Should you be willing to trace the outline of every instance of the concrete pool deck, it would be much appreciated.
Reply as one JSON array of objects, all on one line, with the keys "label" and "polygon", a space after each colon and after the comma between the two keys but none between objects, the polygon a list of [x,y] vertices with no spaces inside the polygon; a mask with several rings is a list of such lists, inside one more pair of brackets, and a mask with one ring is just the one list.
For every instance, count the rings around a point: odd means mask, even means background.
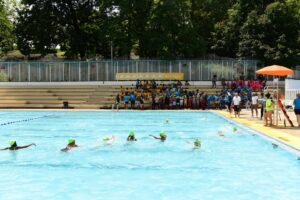
[{"label": "concrete pool deck", "polygon": [[234,121],[251,128],[264,134],[270,137],[280,141],[289,145],[297,149],[300,149],[300,128],[296,127],[298,126],[294,112],[287,112],[290,117],[295,127],[290,127],[290,126],[287,121],[286,123],[287,127],[284,127],[284,123],[283,118],[285,117],[281,114],[281,118],[282,120],[279,121],[279,126],[277,127],[268,127],[264,126],[264,121],[259,118],[253,117],[251,115],[251,111],[249,110],[242,110],[241,113],[240,118],[235,118],[233,113],[231,116],[228,112],[224,111],[215,111],[218,113],[227,118]]}]

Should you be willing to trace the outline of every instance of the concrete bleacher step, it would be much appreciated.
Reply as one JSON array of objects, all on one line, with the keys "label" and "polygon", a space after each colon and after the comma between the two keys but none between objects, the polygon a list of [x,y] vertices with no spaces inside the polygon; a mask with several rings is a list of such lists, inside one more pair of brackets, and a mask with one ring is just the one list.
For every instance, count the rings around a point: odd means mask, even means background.
[{"label": "concrete bleacher step", "polygon": [[[12,86],[4,86],[0,87],[0,96],[3,98],[0,98],[0,108],[63,108],[63,101],[68,101],[70,107],[81,109],[98,109],[100,108],[111,109],[112,104],[114,104],[116,95],[121,93],[122,88],[119,86],[97,86],[93,85],[91,86],[86,86]],[[207,94],[214,94],[220,91],[221,88],[214,89],[214,88],[199,86],[190,86],[187,91],[194,91],[198,89],[202,92],[203,90]],[[144,106],[148,108],[151,107],[151,99],[145,101]],[[130,90],[134,90],[136,86],[124,86],[123,91],[125,87]],[[124,108],[123,102],[119,106],[120,110]]]},{"label": "concrete bleacher step", "polygon": [[61,108],[63,107],[62,104],[52,104],[48,105],[42,104],[0,104],[0,108]]},{"label": "concrete bleacher step", "polygon": [[0,100],[0,104],[5,104],[3,105],[8,104],[26,104],[27,101],[25,100]]},{"label": "concrete bleacher step", "polygon": [[44,99],[59,99],[58,97],[50,96],[46,95],[48,96],[37,96],[39,95],[31,96],[26,96],[20,95],[22,96],[2,96],[1,99],[4,100],[18,100],[29,99],[33,100]]},{"label": "concrete bleacher step", "polygon": [[75,96],[68,95],[70,96],[66,95],[61,95],[57,96],[54,97],[56,97],[60,100],[71,100],[69,101],[74,100],[85,100],[89,99],[89,95],[84,95],[86,96],[80,95],[73,95]]},{"label": "concrete bleacher step", "polygon": [[98,96],[93,95],[88,99],[107,99],[111,100],[115,99],[115,95],[104,96],[100,96],[96,95]]},{"label": "concrete bleacher step", "polygon": [[32,93],[24,92],[26,93],[22,92],[13,92],[1,93],[0,91],[0,96],[8,96],[6,95],[13,96],[51,96],[51,94],[47,93],[41,93],[35,92],[37,93]]},{"label": "concrete bleacher step", "polygon": [[70,107],[77,109],[99,109],[104,107],[106,107],[100,104],[69,104]]},{"label": "concrete bleacher step", "polygon": [[47,93],[50,91],[47,89],[42,90],[28,89],[12,89],[14,90],[4,89],[6,90],[2,89],[2,91],[0,88],[0,93],[14,93],[21,92],[25,93],[23,92],[35,93],[44,92],[42,93]]},{"label": "concrete bleacher step", "polygon": [[92,93],[96,91],[94,90],[71,90],[65,89],[63,90],[51,90],[48,92],[53,93],[61,94],[68,93],[76,93],[74,94],[78,93],[76,94],[83,93]]},{"label": "concrete bleacher step", "polygon": [[96,103],[107,104],[111,104],[115,102],[113,101],[111,101],[107,100],[109,101],[105,101],[101,100],[103,101],[94,100],[90,100],[85,102],[89,104],[89,103],[93,104]]},{"label": "concrete bleacher step", "polygon": [[27,100],[25,101],[29,104],[62,104],[63,102],[64,101],[58,100],[49,100],[45,99],[47,100],[37,99],[39,100]]},{"label": "concrete bleacher step", "polygon": [[68,97],[75,97],[73,98],[78,97],[88,97],[93,93],[65,93],[61,94],[57,93],[52,93],[52,96],[59,97],[59,98]]}]

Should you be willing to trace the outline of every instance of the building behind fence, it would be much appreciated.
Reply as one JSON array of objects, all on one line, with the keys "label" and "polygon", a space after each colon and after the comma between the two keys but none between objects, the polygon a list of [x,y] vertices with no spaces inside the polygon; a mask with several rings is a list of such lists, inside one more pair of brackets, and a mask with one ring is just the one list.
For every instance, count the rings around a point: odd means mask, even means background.
[{"label": "building behind fence", "polygon": [[7,82],[53,82],[88,81],[115,81],[115,77],[116,73],[134,73],[157,72],[159,73],[178,72],[184,73],[184,79],[191,81],[210,81],[213,75],[217,75],[218,79],[224,78],[227,80],[232,80],[239,77],[243,74],[245,78],[256,78],[255,70],[257,69],[258,61],[254,60],[177,60],[173,61],[157,60],[116,60],[114,61],[88,61],[80,62],[76,61],[62,62],[0,62],[0,80]]}]

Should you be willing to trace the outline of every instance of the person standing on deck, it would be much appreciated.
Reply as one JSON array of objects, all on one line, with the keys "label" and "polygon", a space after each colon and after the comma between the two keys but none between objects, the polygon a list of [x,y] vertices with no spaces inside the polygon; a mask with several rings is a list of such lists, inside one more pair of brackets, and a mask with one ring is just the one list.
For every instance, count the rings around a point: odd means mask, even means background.
[{"label": "person standing on deck", "polygon": [[115,101],[115,105],[117,110],[119,110],[119,106],[121,99],[119,94],[117,94]]},{"label": "person standing on deck", "polygon": [[251,101],[251,109],[252,117],[254,117],[254,110],[256,114],[256,117],[258,117],[258,98],[257,94],[253,92],[252,94]]},{"label": "person standing on deck", "polygon": [[265,102],[264,93],[261,93],[260,98],[259,97],[258,101],[261,105],[261,114],[260,117],[262,121],[265,111]]},{"label": "person standing on deck", "polygon": [[133,91],[130,96],[131,108],[131,109],[135,109],[135,106],[136,96]]},{"label": "person standing on deck", "polygon": [[241,97],[237,95],[239,94],[237,93],[236,92],[234,97],[233,97],[232,101],[234,108],[235,117],[238,117],[236,116],[240,117],[240,113],[241,101]]},{"label": "person standing on deck", "polygon": [[294,107],[294,111],[297,119],[298,125],[299,128],[300,126],[300,94],[299,92],[296,96],[296,100],[295,98],[293,103]]},{"label": "person standing on deck", "polygon": [[217,76],[218,75],[213,75],[212,82],[212,88],[216,88]]},{"label": "person standing on deck", "polygon": [[[272,99],[270,94],[269,93],[265,95],[267,99],[266,100],[265,107],[266,105],[265,110],[266,110],[265,115],[265,126],[269,126],[267,125],[271,126],[273,125],[272,122],[272,116],[274,108],[274,103]],[[269,125],[268,122],[268,121],[270,121]]]},{"label": "person standing on deck", "polygon": [[124,104],[124,108],[127,109],[128,109],[128,106],[130,97],[128,93],[129,92],[126,92],[124,98],[123,96]]}]

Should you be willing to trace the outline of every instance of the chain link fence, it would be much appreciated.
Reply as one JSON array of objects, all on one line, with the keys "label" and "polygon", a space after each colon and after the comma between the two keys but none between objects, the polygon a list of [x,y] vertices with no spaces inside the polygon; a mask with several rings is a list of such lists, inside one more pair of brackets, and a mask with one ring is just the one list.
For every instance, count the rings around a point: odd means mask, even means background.
[{"label": "chain link fence", "polygon": [[175,60],[171,61],[161,60],[115,60],[113,61],[87,61],[81,62],[77,61],[55,62],[0,62],[0,81],[5,82],[58,82],[103,81],[115,81],[115,77],[116,73],[133,73],[160,72],[164,73],[173,72],[179,72],[184,73],[184,79],[191,81],[210,81],[213,75],[217,75],[218,79],[223,78],[227,80],[232,80],[238,78],[242,75],[247,79],[256,78],[255,70],[257,69],[258,61],[254,60]]}]

